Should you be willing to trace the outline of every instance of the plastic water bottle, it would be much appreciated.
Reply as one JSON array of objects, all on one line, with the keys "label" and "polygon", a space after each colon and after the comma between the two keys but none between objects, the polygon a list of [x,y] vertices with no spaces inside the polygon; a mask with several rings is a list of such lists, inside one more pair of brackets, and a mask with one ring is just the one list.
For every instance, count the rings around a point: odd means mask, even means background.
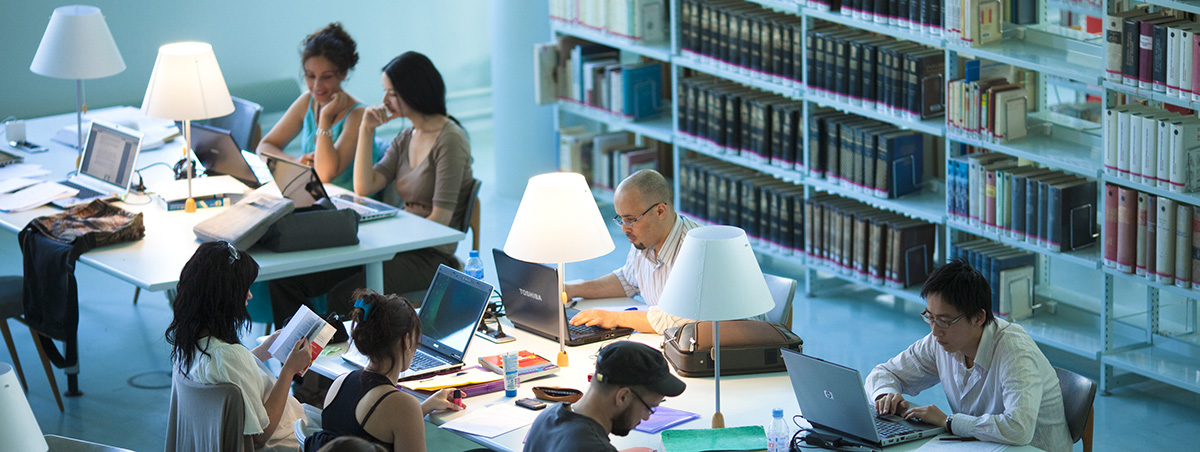
[{"label": "plastic water bottle", "polygon": [[783,409],[777,408],[772,411],[772,419],[766,431],[769,452],[790,452],[790,446],[791,436],[783,417]]},{"label": "plastic water bottle", "polygon": [[469,257],[464,266],[464,273],[479,280],[484,280],[484,269],[482,261],[479,256],[479,250],[470,250]]}]

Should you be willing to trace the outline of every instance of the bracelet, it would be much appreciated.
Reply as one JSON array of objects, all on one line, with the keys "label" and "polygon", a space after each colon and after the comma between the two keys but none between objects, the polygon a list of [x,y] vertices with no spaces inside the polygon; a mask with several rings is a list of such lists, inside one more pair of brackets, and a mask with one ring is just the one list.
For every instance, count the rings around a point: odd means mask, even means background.
[{"label": "bracelet", "polygon": [[315,134],[317,136],[321,136],[328,137],[332,138],[332,131],[329,129],[325,129],[317,128]]}]

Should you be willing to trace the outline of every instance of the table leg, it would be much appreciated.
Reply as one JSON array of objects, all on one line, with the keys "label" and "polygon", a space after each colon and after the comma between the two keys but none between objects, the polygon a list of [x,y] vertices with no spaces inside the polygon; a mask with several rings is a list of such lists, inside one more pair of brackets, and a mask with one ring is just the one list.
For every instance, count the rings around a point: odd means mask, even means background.
[{"label": "table leg", "polygon": [[384,293],[383,272],[383,262],[374,262],[366,264],[366,287],[380,293]]}]

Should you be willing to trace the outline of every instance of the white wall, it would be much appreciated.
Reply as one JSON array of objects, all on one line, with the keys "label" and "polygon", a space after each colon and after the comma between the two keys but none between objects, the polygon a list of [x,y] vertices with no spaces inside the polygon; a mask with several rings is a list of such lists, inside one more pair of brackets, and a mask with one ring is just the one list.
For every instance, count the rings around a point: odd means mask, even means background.
[{"label": "white wall", "polygon": [[[257,0],[157,1],[144,0],[86,0],[101,9],[128,68],[119,75],[85,82],[87,104],[93,109],[113,105],[140,105],[160,44],[194,39],[212,44],[229,87],[285,78],[300,80],[299,47],[305,36],[332,21],[340,21],[358,44],[359,63],[344,86],[346,90],[371,104],[379,101],[382,91],[379,80],[380,69],[394,56],[411,49],[428,55],[443,74],[449,94],[490,87],[490,43],[486,0],[375,0],[371,1]],[[44,77],[29,72],[29,66],[54,8],[71,3],[67,0],[0,0],[3,42],[0,46],[0,120],[10,115],[25,118],[75,111],[75,82]]]}]

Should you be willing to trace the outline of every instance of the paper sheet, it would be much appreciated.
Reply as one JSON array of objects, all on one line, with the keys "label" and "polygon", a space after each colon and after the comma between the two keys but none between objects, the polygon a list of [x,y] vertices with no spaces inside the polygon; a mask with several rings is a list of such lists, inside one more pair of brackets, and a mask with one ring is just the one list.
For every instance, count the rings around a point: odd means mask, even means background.
[{"label": "paper sheet", "polygon": [[47,175],[52,171],[41,168],[41,165],[29,163],[19,163],[6,166],[0,169],[0,180],[22,177],[27,178],[37,177]]},{"label": "paper sheet", "polygon": [[41,206],[55,200],[74,196],[78,194],[78,190],[53,182],[44,182],[7,195],[0,195],[0,211],[11,212],[16,212],[30,209]]},{"label": "paper sheet", "polygon": [[0,179],[0,193],[9,193],[41,182],[40,180],[18,177],[16,178],[4,179]]},{"label": "paper sheet", "polygon": [[927,442],[913,452],[997,452],[1003,450],[1009,446],[1002,444],[979,441],[943,441],[936,439]]},{"label": "paper sheet", "polygon": [[513,430],[532,424],[540,411],[534,411],[519,407],[512,404],[504,402],[475,410],[461,417],[445,423],[440,428],[457,431],[489,438],[493,438]]},{"label": "paper sheet", "polygon": [[503,376],[489,371],[477,368],[469,368],[465,370],[454,374],[436,376],[420,380],[400,382],[400,385],[413,390],[434,391],[446,388],[464,386],[501,380]]}]

